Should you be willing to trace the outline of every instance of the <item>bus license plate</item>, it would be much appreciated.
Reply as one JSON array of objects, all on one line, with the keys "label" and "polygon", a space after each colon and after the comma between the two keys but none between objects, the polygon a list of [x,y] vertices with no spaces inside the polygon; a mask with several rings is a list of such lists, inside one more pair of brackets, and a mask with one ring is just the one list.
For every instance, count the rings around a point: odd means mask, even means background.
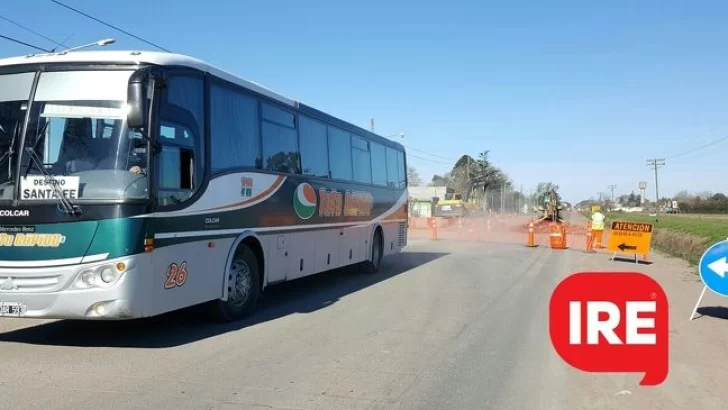
[{"label": "bus license plate", "polygon": [[442,210],[445,211],[450,211],[451,209],[451,207],[447,205],[443,206],[442,205]]},{"label": "bus license plate", "polygon": [[0,302],[0,316],[21,316],[25,314],[27,310],[27,306],[25,304],[17,302]]}]

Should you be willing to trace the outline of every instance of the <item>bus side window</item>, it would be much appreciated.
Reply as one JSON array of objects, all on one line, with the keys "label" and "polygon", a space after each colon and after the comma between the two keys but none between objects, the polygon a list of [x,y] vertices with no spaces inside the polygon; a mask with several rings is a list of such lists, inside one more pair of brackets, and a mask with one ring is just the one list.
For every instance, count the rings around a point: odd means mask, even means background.
[{"label": "bus side window", "polygon": [[398,170],[398,188],[405,188],[407,184],[407,176],[405,163],[404,156],[404,152],[397,150]]},{"label": "bus side window", "polygon": [[396,150],[390,147],[386,147],[387,178],[388,181],[387,185],[391,188],[397,188],[399,184],[399,174],[397,152]]},{"label": "bus side window", "polygon": [[265,163],[265,169],[276,172],[296,174],[301,174],[300,152],[298,140],[298,133],[296,125],[296,118],[293,112],[264,103],[261,103],[261,125],[263,158]]},{"label": "bus side window", "polygon": [[194,194],[201,184],[204,176],[202,127],[204,124],[203,85],[202,78],[182,76],[171,76],[168,80],[160,107],[160,122],[158,139],[162,147],[161,153],[157,156],[158,160],[157,174],[158,188],[157,198],[161,206],[178,204],[187,200]]},{"label": "bus side window", "polygon": [[183,143],[176,143],[179,139],[174,136],[179,136],[182,141],[191,140],[189,133],[186,129],[179,127],[171,127],[167,124],[163,124],[161,128],[160,137],[162,144],[162,150],[159,156],[160,160],[159,175],[159,196],[160,205],[166,205],[183,202],[193,194],[195,189],[195,153],[193,147],[185,147]]},{"label": "bus side window", "polygon": [[373,183],[377,185],[387,186],[388,182],[388,172],[386,158],[386,150],[384,145],[372,142],[371,145],[371,151],[372,173]]}]

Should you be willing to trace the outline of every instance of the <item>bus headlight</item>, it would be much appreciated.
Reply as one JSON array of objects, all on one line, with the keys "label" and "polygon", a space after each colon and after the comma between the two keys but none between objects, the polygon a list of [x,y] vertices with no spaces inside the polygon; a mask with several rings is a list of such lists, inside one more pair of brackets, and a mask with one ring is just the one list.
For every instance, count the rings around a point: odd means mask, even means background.
[{"label": "bus headlight", "polygon": [[73,287],[76,289],[87,289],[99,287],[107,287],[116,283],[119,279],[125,270],[126,265],[122,264],[118,264],[114,265],[102,265],[92,269],[86,269],[81,271],[74,280]]},{"label": "bus headlight", "polygon": [[95,276],[93,271],[82,271],[80,277],[82,283],[88,287],[93,287],[94,285]]},{"label": "bus headlight", "polygon": [[114,282],[117,277],[117,274],[115,270],[109,267],[106,267],[101,270],[101,272],[100,276],[102,281],[108,284]]}]

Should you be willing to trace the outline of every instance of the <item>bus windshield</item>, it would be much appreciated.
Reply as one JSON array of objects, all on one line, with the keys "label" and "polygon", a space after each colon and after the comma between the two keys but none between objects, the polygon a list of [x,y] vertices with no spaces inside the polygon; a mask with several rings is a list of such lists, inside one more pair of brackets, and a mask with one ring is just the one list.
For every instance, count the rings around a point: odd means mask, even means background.
[{"label": "bus windshield", "polygon": [[[126,124],[126,103],[127,83],[132,71],[63,71],[59,72],[45,72],[40,75],[30,113],[24,144],[20,146],[22,126],[27,108],[27,95],[24,102],[15,100],[0,102],[0,146],[16,147],[0,164],[0,199],[15,199],[14,181],[20,181],[20,200],[43,200],[56,201],[61,193],[70,200],[114,200],[147,198],[147,144],[140,134],[129,130]],[[19,160],[22,165],[20,175],[15,177],[15,163]],[[0,75],[0,87],[8,80]],[[31,83],[35,73],[22,73],[29,76]]]},{"label": "bus windshield", "polygon": [[0,76],[0,198],[11,199],[14,186],[15,149],[18,142],[27,108],[27,104],[35,73],[10,74]]}]

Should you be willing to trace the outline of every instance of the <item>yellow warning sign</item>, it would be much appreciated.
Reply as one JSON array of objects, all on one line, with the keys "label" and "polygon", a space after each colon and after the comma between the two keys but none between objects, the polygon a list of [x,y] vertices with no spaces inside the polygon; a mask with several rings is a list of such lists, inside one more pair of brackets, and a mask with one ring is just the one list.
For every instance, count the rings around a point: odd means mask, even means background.
[{"label": "yellow warning sign", "polygon": [[649,223],[643,223],[616,221],[611,223],[607,247],[608,250],[614,252],[645,255],[649,253],[651,242],[653,229],[653,225]]}]

